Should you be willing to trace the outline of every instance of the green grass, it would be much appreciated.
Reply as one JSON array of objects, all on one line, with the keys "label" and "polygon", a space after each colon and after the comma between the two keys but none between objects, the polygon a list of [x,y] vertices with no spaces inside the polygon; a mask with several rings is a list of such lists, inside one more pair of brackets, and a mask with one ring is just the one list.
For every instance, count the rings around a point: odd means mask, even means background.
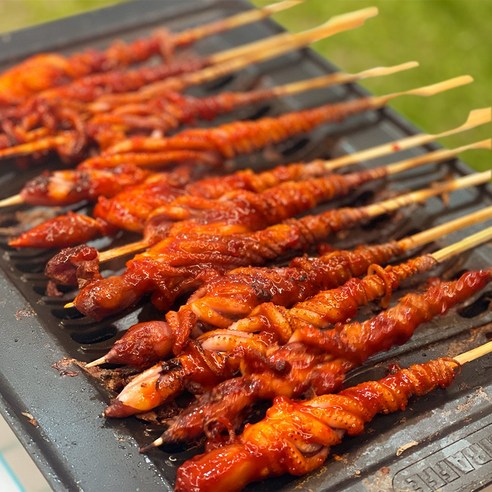
[{"label": "green grass", "polygon": [[[333,15],[374,5],[379,8],[379,16],[368,21],[362,28],[316,43],[314,49],[346,71],[357,71],[373,66],[394,64],[410,60],[418,60],[421,67],[396,75],[370,81],[363,84],[378,95],[385,93],[435,82],[466,73],[472,75],[476,81],[472,84],[431,98],[404,97],[390,104],[415,124],[426,131],[438,132],[459,124],[464,121],[468,112],[472,109],[491,105],[492,65],[490,55],[491,46],[489,21],[492,17],[492,1],[486,0],[309,0],[292,10],[277,15],[276,19],[288,29],[295,31],[318,24]],[[443,141],[444,145],[454,146],[490,137],[491,131],[489,126]],[[490,151],[472,151],[464,155],[464,160],[477,169],[492,169]],[[269,2],[253,0],[258,7]]]},{"label": "green grass", "polygon": [[102,7],[113,4],[118,3],[118,0],[0,0],[0,32],[4,32],[11,31],[28,26],[45,22],[85,11]]},{"label": "green grass", "polygon": [[[365,83],[370,90],[379,94],[435,82],[464,73],[470,74],[476,79],[473,84],[428,99],[413,97],[401,98],[391,105],[424,131],[438,132],[459,124],[464,121],[468,112],[472,109],[491,105],[492,64],[490,60],[490,46],[489,21],[492,17],[492,0],[306,0],[304,4],[276,16],[277,20],[289,30],[298,31],[321,23],[333,15],[374,5],[379,8],[379,16],[368,21],[366,25],[354,31],[340,34],[333,38],[316,43],[315,49],[346,71],[357,71],[374,66],[394,64],[409,60],[418,60],[422,66],[414,70]],[[116,0],[0,0],[0,31],[7,31],[114,3]],[[449,146],[459,145],[490,136],[490,124],[487,128],[474,130],[465,135],[450,138],[442,143]],[[488,169],[492,167],[488,151],[471,151],[464,156],[464,160],[478,169]],[[253,0],[254,5],[262,6],[270,2],[263,0]]]}]

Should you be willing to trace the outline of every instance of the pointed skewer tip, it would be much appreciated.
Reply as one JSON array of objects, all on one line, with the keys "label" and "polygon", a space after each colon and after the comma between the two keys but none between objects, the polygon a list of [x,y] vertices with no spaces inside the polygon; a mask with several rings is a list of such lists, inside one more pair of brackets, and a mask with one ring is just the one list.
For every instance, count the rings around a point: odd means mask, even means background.
[{"label": "pointed skewer tip", "polygon": [[149,451],[154,448],[161,446],[163,443],[164,445],[164,441],[162,437],[160,437],[148,445],[143,447],[139,448],[139,452],[141,453],[145,453]]},{"label": "pointed skewer tip", "polygon": [[19,194],[0,200],[0,208],[2,208],[17,205],[24,203],[24,201],[20,194]]},{"label": "pointed skewer tip", "polygon": [[104,356],[90,362],[85,365],[85,368],[89,368],[104,364],[105,363],[107,362],[106,357]]}]

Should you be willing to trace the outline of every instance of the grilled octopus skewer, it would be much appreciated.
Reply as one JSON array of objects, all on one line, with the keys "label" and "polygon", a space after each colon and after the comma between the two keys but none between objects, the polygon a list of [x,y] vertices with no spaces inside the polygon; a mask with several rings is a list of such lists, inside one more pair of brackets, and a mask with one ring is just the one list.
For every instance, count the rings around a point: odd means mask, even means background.
[{"label": "grilled octopus skewer", "polygon": [[[56,123],[59,112],[61,117],[75,127],[76,131],[67,131],[61,134],[40,139],[36,142],[28,142],[16,150],[6,149],[3,156],[20,150],[29,153],[50,148],[55,145],[61,155],[70,156],[84,145],[83,121],[89,114],[104,113],[127,102],[135,102],[136,89],[156,80],[161,80],[157,86],[150,84],[145,89],[145,94],[136,99],[146,99],[149,93],[153,96],[167,94],[171,91],[181,91],[190,86],[203,83],[239,69],[251,63],[273,57],[323,38],[358,27],[371,17],[377,14],[377,9],[369,8],[332,18],[324,24],[313,29],[292,35],[287,33],[200,59],[183,61],[175,64],[141,68],[133,71],[110,73],[78,80],[66,86],[44,92],[25,102],[22,107],[12,109],[10,115],[6,115],[1,125],[9,137],[2,142],[30,140],[30,136],[23,130],[30,127],[40,119],[52,127]],[[112,100],[104,99],[101,93],[110,91],[123,92],[118,95],[112,95]],[[15,122],[25,117],[22,127],[16,127]],[[180,158],[194,158],[192,154],[182,154]],[[135,91],[127,94],[128,89]]]},{"label": "grilled octopus skewer", "polygon": [[[123,364],[144,368],[168,356],[172,350],[177,355],[182,351],[191,334],[197,336],[205,331],[220,328],[228,328],[235,331],[256,332],[270,328],[268,312],[274,309],[273,305],[288,307],[305,300],[321,291],[341,286],[351,278],[361,276],[373,264],[382,265],[412,249],[440,238],[446,234],[492,217],[492,206],[401,240],[379,245],[360,246],[353,251],[333,250],[317,258],[296,258],[286,268],[272,268],[250,267],[236,269],[209,282],[193,294],[189,300],[176,311],[169,311],[166,315],[166,321],[141,322],[131,327],[106,355],[88,364],[88,368],[103,363]],[[274,333],[285,344],[291,333],[288,329],[282,338],[282,332]],[[267,315],[264,319],[260,316],[264,309]]]},{"label": "grilled octopus skewer", "polygon": [[206,68],[198,72],[190,73],[151,84],[136,91],[122,94],[110,94],[104,95],[91,105],[91,110],[95,112],[105,112],[117,107],[127,104],[138,104],[149,100],[158,95],[164,94],[170,90],[177,90],[181,91],[190,86],[204,83],[237,71],[253,63],[278,56],[288,51],[303,47],[318,40],[360,27],[370,18],[378,14],[378,10],[374,7],[363,9],[333,17],[322,25],[304,32],[292,34],[283,34],[275,37],[273,41],[267,42],[260,41],[243,47],[235,48],[228,60],[220,65]]},{"label": "grilled octopus skewer", "polygon": [[462,365],[492,350],[492,341],[480,348],[478,355],[473,350],[452,358],[440,358],[421,364],[415,364],[406,369],[392,370],[391,374],[377,381],[370,381],[345,389],[337,394],[319,396],[309,400],[297,402],[284,397],[278,397],[264,419],[257,423],[248,425],[236,441],[224,447],[195,456],[180,466],[177,473],[175,492],[237,492],[251,482],[288,473],[297,476],[306,474],[320,467],[325,461],[332,447],[340,443],[344,435],[357,435],[363,433],[365,424],[371,421],[377,413],[388,413],[405,410],[411,396],[422,396],[438,388],[445,388],[453,382]]},{"label": "grilled octopus skewer", "polygon": [[[243,419],[245,411],[258,400],[271,400],[277,396],[296,398],[311,394],[327,394],[340,389],[348,371],[358,366],[369,357],[397,345],[403,344],[411,337],[418,326],[445,312],[455,305],[464,301],[485,287],[491,280],[490,269],[487,271],[467,272],[458,281],[436,283],[420,294],[414,293],[405,295],[397,305],[362,323],[339,324],[332,330],[320,332],[320,344],[307,344],[292,341],[268,354],[267,364],[260,364],[252,357],[241,362],[242,376],[225,380],[197,398],[196,402],[170,421],[167,429],[154,445],[160,445],[166,442],[195,440],[206,433],[209,447],[219,446],[233,438]],[[347,360],[323,349],[322,338],[336,331],[345,337],[347,345],[351,345],[357,356]],[[107,416],[124,416],[135,411],[117,399],[107,410]],[[146,385],[151,378],[138,377],[126,388],[136,396],[138,391],[138,383]],[[164,385],[177,380],[176,374],[169,381],[165,376],[165,363],[163,363],[164,374],[158,380],[158,389],[164,391]],[[146,403],[157,404],[156,394],[151,401],[150,386]],[[231,370],[226,364],[231,362],[228,358],[222,363],[230,374]],[[176,393],[176,388],[169,387],[168,394]],[[205,388],[203,375],[199,383]],[[138,404],[141,409],[145,403],[139,400]],[[186,368],[193,366],[189,360]]]},{"label": "grilled octopus skewer", "polygon": [[227,161],[239,155],[252,153],[264,148],[268,145],[278,143],[291,137],[311,130],[325,123],[340,121],[360,112],[378,109],[394,98],[406,95],[414,95],[426,97],[469,83],[473,80],[470,76],[461,76],[439,83],[411,90],[394,93],[383,96],[362,98],[335,104],[326,104],[315,108],[287,113],[276,117],[267,117],[254,121],[244,121],[226,124],[213,128],[185,130],[175,135],[164,138],[153,138],[137,137],[126,139],[110,147],[99,156],[87,159],[78,165],[79,170],[113,167],[128,163],[141,167],[164,167],[174,164],[192,161],[213,167],[221,166]]},{"label": "grilled octopus skewer", "polygon": [[[56,206],[69,204],[84,200],[95,200],[98,196],[111,197],[123,190],[113,184],[108,190],[106,182],[115,181],[114,177],[123,172],[128,186],[142,183],[149,174],[135,166],[126,164],[121,167],[99,170],[67,170],[44,174],[27,183],[21,193],[0,201],[0,207],[12,206],[24,203],[35,205],[49,205]],[[431,141],[471,129],[491,121],[491,107],[471,111],[465,123],[449,130],[436,134],[419,134],[390,142],[339,157],[326,162],[320,172],[327,172],[362,161],[372,159],[431,142]],[[209,198],[217,198],[230,189],[246,189],[252,191],[261,191],[267,187],[292,179],[298,179],[299,166],[295,165],[298,171],[283,167],[270,171],[274,174],[268,175],[269,171],[256,175],[249,171],[240,171],[229,176],[224,176],[197,183],[196,189],[187,191]],[[153,188],[159,181],[163,175],[164,190],[159,194],[159,200],[167,200],[168,180],[164,173],[152,175],[149,179]],[[204,189],[205,193],[201,195],[198,190]],[[129,176],[135,174],[133,182]],[[145,191],[145,182],[141,191]],[[92,190],[100,190],[99,194]]]},{"label": "grilled octopus skewer", "polygon": [[[144,103],[123,105],[108,112],[91,115],[89,110],[85,117],[74,118],[74,126],[69,132],[65,115],[66,107],[57,100],[53,102],[53,112],[62,111],[60,122],[62,129],[38,127],[27,132],[24,123],[13,127],[8,131],[22,136],[23,143],[11,145],[0,150],[0,158],[43,152],[53,149],[58,151],[65,160],[77,157],[90,147],[96,147],[103,150],[132,134],[146,135],[159,133],[165,135],[185,124],[191,124],[199,120],[212,120],[221,114],[230,113],[236,109],[270,99],[282,97],[318,88],[347,83],[367,78],[387,75],[419,66],[417,62],[410,62],[392,67],[379,67],[354,74],[335,73],[271,88],[267,88],[244,92],[225,92],[201,98],[183,95],[175,91],[169,91]],[[43,101],[43,119],[50,110],[46,108],[47,102]],[[33,125],[32,111],[28,111],[29,125]],[[53,117],[48,122],[53,127]],[[80,140],[79,146],[71,144]],[[70,155],[72,149],[76,154]],[[45,128],[45,133],[40,132]]]},{"label": "grilled octopus skewer", "polygon": [[244,12],[201,26],[191,28],[179,33],[170,34],[163,30],[158,31],[149,36],[127,43],[119,41],[114,43],[105,50],[100,52],[93,50],[74,54],[66,57],[56,53],[45,53],[31,57],[10,69],[0,74],[0,106],[16,104],[28,97],[40,92],[93,73],[102,72],[144,61],[155,55],[167,58],[171,55],[176,47],[187,46],[205,37],[209,36],[260,20],[280,11],[299,4],[302,0],[289,0],[269,5],[261,9]]},{"label": "grilled octopus skewer", "polygon": [[[256,315],[238,322],[249,331],[261,331],[260,335],[252,335],[245,332],[229,330],[216,330],[200,337],[189,345],[176,360],[155,365],[135,378],[120,394],[106,411],[107,416],[121,417],[151,409],[172,399],[185,387],[211,388],[220,380],[227,379],[240,366],[242,377],[221,383],[178,416],[165,433],[165,439],[173,440],[186,435],[192,439],[200,435],[207,427],[211,434],[212,423],[220,420],[233,430],[236,422],[248,407],[260,399],[270,399],[279,394],[298,397],[310,390],[319,393],[328,385],[339,384],[344,371],[361,364],[371,356],[408,340],[419,325],[446,311],[485,287],[491,279],[492,271],[476,272],[457,281],[433,285],[423,294],[407,294],[398,305],[363,323],[343,323],[354,316],[360,306],[377,299],[390,296],[403,280],[431,269],[440,261],[492,238],[492,227],[464,243],[466,247],[442,251],[412,259],[398,266],[376,267],[363,279],[354,278],[336,289],[324,291],[290,309],[272,305],[262,305],[263,309]],[[344,361],[342,365],[336,363],[337,373],[333,373],[333,357]],[[326,377],[321,377],[325,370],[325,364],[330,365]],[[328,345],[332,339],[340,341],[338,345]],[[214,364],[207,364],[209,353]],[[334,324],[336,329],[325,330]]]},{"label": "grilled octopus skewer", "polygon": [[[245,233],[264,228],[310,209],[321,203],[346,194],[352,189],[369,180],[384,177],[384,168],[373,171],[364,171],[347,176],[333,175],[326,178],[313,178],[298,182],[286,182],[259,193],[240,190],[225,195],[222,200],[211,200],[183,194],[180,190],[170,190],[169,196],[175,195],[175,199],[167,205],[150,212],[147,222],[145,238],[148,248],[169,236],[175,236],[185,232],[199,234],[204,232],[225,235]],[[14,239],[9,244],[16,247],[59,248],[73,246],[107,233],[113,224],[108,223],[96,216],[96,219],[71,213],[66,216],[57,217],[42,224]],[[124,216],[126,229],[141,231],[144,224],[132,217]]]},{"label": "grilled octopus skewer", "polygon": [[310,131],[322,124],[341,121],[361,112],[378,109],[394,98],[406,95],[414,95],[426,97],[469,83],[474,79],[468,76],[461,76],[439,83],[411,90],[381,96],[364,98],[332,104],[327,104],[314,108],[286,113],[277,117],[265,117],[255,121],[242,121],[225,124],[214,128],[197,128],[185,130],[175,135],[164,138],[154,138],[136,137],[125,140],[109,148],[99,156],[88,159],[79,165],[81,169],[118,166],[125,161],[142,167],[163,166],[170,163],[177,163],[195,158],[197,162],[212,166],[220,166],[226,161],[241,155],[253,153],[271,144],[276,144],[296,135]]},{"label": "grilled octopus skewer", "polygon": [[[264,173],[258,177],[272,182],[273,186],[256,193],[244,190],[226,193],[220,200],[205,199],[202,194],[207,193],[206,187],[202,187],[200,182],[189,185],[190,194],[172,187],[167,180],[148,180],[152,187],[143,186],[134,188],[110,201],[101,200],[94,210],[95,218],[69,213],[44,222],[9,242],[14,247],[58,248],[69,247],[88,241],[113,230],[124,229],[136,232],[144,232],[144,239],[138,243],[149,247],[169,235],[175,235],[182,231],[198,233],[204,228],[209,232],[225,234],[240,233],[260,229],[310,209],[319,204],[343,196],[364,183],[383,178],[432,162],[446,160],[463,151],[476,148],[491,148],[491,139],[450,150],[440,150],[390,165],[343,175],[332,174],[325,177],[306,179],[299,182],[287,181],[274,186],[277,176],[287,178],[299,173],[306,177],[310,174],[323,174],[323,161],[315,161],[309,164],[293,166]],[[145,200],[139,198],[145,191]],[[164,197],[170,202],[166,206]]]},{"label": "grilled octopus skewer", "polygon": [[484,172],[458,179],[448,183],[435,184],[432,188],[401,195],[393,199],[359,208],[343,208],[287,221],[253,233],[228,236],[205,234],[196,236],[185,234],[169,237],[127,263],[127,269],[123,275],[100,279],[94,272],[97,255],[93,256],[83,247],[63,250],[48,262],[46,269],[47,276],[58,283],[71,284],[79,277],[84,277],[89,265],[90,277],[85,279],[86,286],[81,290],[74,301],[75,306],[84,314],[99,319],[133,305],[146,293],[153,292],[153,301],[157,308],[163,310],[171,304],[178,295],[197,288],[204,280],[212,275],[246,265],[259,265],[305,249],[317,243],[336,231],[349,228],[364,221],[413,203],[425,201],[427,198],[464,187],[485,183],[490,180],[491,172]]}]

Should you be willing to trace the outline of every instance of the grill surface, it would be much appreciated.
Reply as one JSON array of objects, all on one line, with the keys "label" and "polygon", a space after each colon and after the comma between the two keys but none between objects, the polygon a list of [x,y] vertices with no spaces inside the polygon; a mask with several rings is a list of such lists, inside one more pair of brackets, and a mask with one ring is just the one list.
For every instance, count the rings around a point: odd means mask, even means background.
[{"label": "grill surface", "polygon": [[[2,241],[0,292],[2,311],[0,358],[0,408],[55,490],[97,490],[150,491],[171,489],[177,466],[192,453],[156,451],[141,456],[136,449],[158,435],[133,418],[123,421],[105,420],[100,416],[109,397],[105,390],[79,370],[73,378],[62,374],[51,366],[65,356],[90,361],[105,352],[121,331],[135,322],[158,316],[148,305],[98,324],[82,317],[75,311],[63,310],[63,304],[74,297],[72,291],[57,299],[43,296],[46,284],[42,273],[46,262],[53,254],[49,251],[13,251]],[[348,439],[334,451],[341,459],[330,459],[321,470],[302,479],[284,477],[254,485],[250,490],[437,490],[478,490],[492,481],[492,404],[490,398],[492,385],[486,375],[491,359],[484,358],[465,367],[456,384],[446,391],[439,391],[412,403],[406,412],[377,417],[364,436]],[[90,46],[103,46],[115,38],[131,39],[161,25],[177,31],[249,8],[244,1],[191,0],[179,2],[146,1],[144,10],[138,1],[19,32],[3,39],[0,65],[2,69],[37,50],[57,50],[68,52]],[[373,359],[380,369],[359,370],[349,382],[380,376],[389,359],[405,365],[446,354],[453,355],[484,342],[492,334],[491,289],[461,308],[419,330],[409,344]],[[352,118],[340,126],[328,125],[277,148],[282,162],[290,162],[351,152],[415,133],[415,128],[387,109]],[[355,230],[349,237],[339,239],[337,246],[399,238],[470,212],[492,202],[491,190],[483,188],[454,193],[447,208],[436,198],[417,209],[405,209],[393,217],[384,217]],[[275,85],[332,71],[336,68],[305,49],[244,71],[193,92],[206,95],[222,89],[243,90],[265,85]],[[364,186],[341,204],[361,204],[397,190],[415,189],[447,176],[451,168],[456,175],[470,172],[464,164],[455,160],[447,166],[430,166],[397,176],[386,189],[379,185]],[[240,118],[251,118],[362,95],[363,89],[355,85],[317,91],[239,111]],[[199,42],[195,51],[209,53],[280,31],[274,23],[266,21]],[[466,269],[492,265],[492,248],[486,245],[442,267],[434,273],[449,279]],[[14,164],[2,167],[0,178],[2,194],[7,196],[17,192],[26,178],[36,175],[39,169],[22,170]],[[0,227],[16,227],[20,215],[6,212],[0,218]],[[238,161],[242,164],[259,168],[267,166],[262,154]],[[399,154],[403,158],[429,151],[436,146],[430,145]],[[447,244],[483,227],[477,226],[461,234],[457,232],[441,243]],[[419,443],[397,458],[396,449],[412,441]],[[391,161],[391,157],[363,164],[373,166]],[[102,239],[95,245],[110,246],[119,242]],[[22,415],[23,411],[33,415],[35,423]],[[111,274],[123,265],[110,264]],[[417,282],[409,282],[406,289],[415,288]],[[368,308],[361,315],[372,314]]]}]

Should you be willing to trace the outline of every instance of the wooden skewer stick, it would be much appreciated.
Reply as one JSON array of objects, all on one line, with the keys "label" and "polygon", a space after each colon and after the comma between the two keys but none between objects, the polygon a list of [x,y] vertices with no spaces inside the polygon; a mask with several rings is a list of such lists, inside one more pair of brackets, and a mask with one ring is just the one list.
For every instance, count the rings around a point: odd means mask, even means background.
[{"label": "wooden skewer stick", "polygon": [[454,89],[459,86],[469,84],[474,81],[472,75],[461,75],[458,77],[454,77],[451,79],[445,80],[436,84],[429,85],[415,89],[412,89],[408,91],[400,91],[385,95],[386,96],[377,96],[373,99],[375,106],[383,106],[394,98],[402,96],[411,96],[409,95],[426,97],[433,96],[442,92],[448,91],[450,89]]},{"label": "wooden skewer stick", "polygon": [[492,120],[492,107],[487,107],[474,110],[470,112],[466,121],[462,125],[437,134],[418,134],[398,140],[383,144],[339,157],[326,162],[325,166],[327,170],[333,170],[360,162],[369,160],[386,155],[429,143],[435,140],[463,132],[491,122]]},{"label": "wooden skewer stick", "polygon": [[461,253],[462,251],[470,249],[492,240],[492,227],[489,227],[470,236],[458,242],[448,246],[432,254],[433,257],[439,262],[443,262],[451,257]]},{"label": "wooden skewer stick", "polygon": [[305,0],[286,0],[271,4],[259,9],[253,9],[233,15],[227,18],[218,20],[202,26],[194,27],[173,35],[173,40],[176,45],[184,45],[212,35],[246,25],[266,18],[281,11],[289,9],[302,3]]},{"label": "wooden skewer stick", "polygon": [[[405,194],[399,196],[382,202],[366,206],[361,208],[366,212],[368,218],[376,217],[409,205],[423,202],[432,197],[445,193],[473,186],[477,186],[486,183],[492,179],[492,171],[485,171],[445,182],[436,183],[434,186]],[[72,301],[64,305],[64,308],[71,308],[75,306]]]},{"label": "wooden skewer stick", "polygon": [[468,363],[476,359],[488,354],[492,352],[492,341],[491,341],[454,357],[452,358],[461,365]]},{"label": "wooden skewer stick", "polygon": [[277,97],[295,94],[303,91],[319,88],[329,87],[333,85],[350,83],[356,81],[376,77],[385,76],[420,66],[416,60],[408,62],[388,67],[377,67],[352,74],[352,73],[337,72],[322,76],[295,82],[273,88],[271,92]]},{"label": "wooden skewer stick", "polygon": [[369,205],[365,207],[368,217],[375,217],[390,212],[394,211],[400,208],[411,204],[423,202],[432,197],[464,188],[481,185],[489,182],[492,178],[492,171],[487,171],[480,173],[475,173],[464,177],[451,180],[444,182],[435,183],[432,187],[408,193],[382,202]]},{"label": "wooden skewer stick", "polygon": [[10,197],[4,199],[0,201],[0,208],[3,207],[7,207],[17,205],[24,203],[24,201],[21,195],[17,194]]},{"label": "wooden skewer stick", "polygon": [[[333,85],[347,83],[363,79],[381,76],[385,76],[407,70],[418,66],[418,62],[414,61],[410,61],[402,64],[388,67],[378,67],[353,74],[340,72],[291,83],[270,89],[264,89],[264,92],[269,98],[286,96],[322,87],[328,87]],[[72,137],[63,133],[56,136],[47,136],[36,141],[30,141],[26,143],[13,146],[0,150],[0,159],[7,157],[17,156],[25,154],[32,154],[36,152],[52,149],[69,142]],[[0,207],[2,206],[2,202],[0,202]]]},{"label": "wooden skewer stick", "polygon": [[[97,366],[102,365],[108,362],[106,358],[106,356],[103,356],[90,362],[85,365],[85,369]],[[69,303],[64,306],[64,308],[65,308],[74,306],[73,303]]]},{"label": "wooden skewer stick", "polygon": [[387,166],[387,171],[388,175],[399,173],[428,163],[448,160],[465,151],[479,149],[492,149],[492,138],[483,140],[451,149],[443,149],[428,153],[401,161],[391,165]]},{"label": "wooden skewer stick", "polygon": [[459,218],[434,227],[425,231],[420,232],[398,241],[399,245],[405,250],[409,250],[426,244],[458,230],[462,228],[471,226],[478,223],[488,220],[492,218],[492,206],[490,206],[471,213]]},{"label": "wooden skewer stick", "polygon": [[[407,170],[432,162],[437,162],[449,159],[466,150],[478,148],[490,148],[492,143],[491,138],[483,141],[478,142],[453,149],[446,149],[440,150],[412,158],[387,166],[388,174],[393,174]],[[149,247],[151,245],[144,239],[139,241],[99,253],[98,259],[100,263],[108,261],[127,254],[136,253]]]},{"label": "wooden skewer stick", "polygon": [[[127,102],[136,101],[141,101],[170,90],[183,90],[189,86],[201,84],[229,74],[252,64],[269,59],[308,45],[314,42],[334,35],[338,33],[359,27],[369,18],[377,15],[377,8],[369,8],[334,17],[324,24],[309,30],[294,34],[286,33],[220,53],[213,56],[213,65],[198,71],[171,78],[151,84],[134,93],[128,93],[124,95]],[[107,95],[102,97],[90,106],[91,110],[95,112],[107,110],[107,103],[113,100],[118,101],[120,96]],[[221,58],[223,63],[218,62]]]},{"label": "wooden skewer stick", "polygon": [[469,75],[463,75],[437,83],[405,91],[399,91],[394,93],[381,96],[376,96],[372,98],[374,107],[380,107],[386,104],[393,99],[405,95],[414,95],[424,97],[434,96],[435,95],[473,82],[473,78]]},{"label": "wooden skewer stick", "polygon": [[150,244],[144,239],[139,241],[101,252],[98,255],[98,259],[100,263],[102,263],[116,258],[122,256],[140,251],[147,248]]},{"label": "wooden skewer stick", "polygon": [[377,15],[379,10],[375,7],[367,8],[336,16],[333,17],[323,24],[319,26],[294,35],[288,32],[271,37],[265,40],[261,40],[241,46],[233,48],[224,52],[213,55],[210,59],[213,64],[217,64],[260,50],[268,49],[274,46],[278,46],[284,43],[297,45],[298,43],[305,44],[309,44],[320,39],[345,31],[354,29],[363,25],[366,20]]}]

